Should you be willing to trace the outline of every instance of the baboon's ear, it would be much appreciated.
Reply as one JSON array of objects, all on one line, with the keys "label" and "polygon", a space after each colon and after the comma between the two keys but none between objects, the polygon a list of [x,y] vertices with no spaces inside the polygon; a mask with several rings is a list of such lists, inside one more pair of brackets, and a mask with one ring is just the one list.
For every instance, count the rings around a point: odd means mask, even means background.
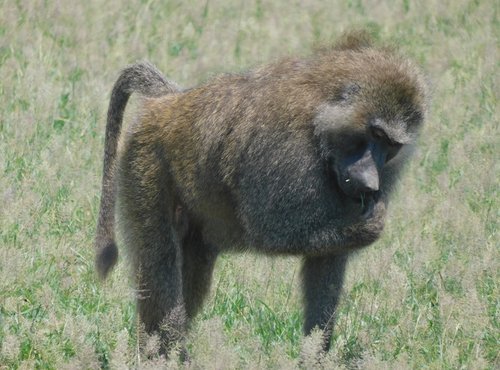
[{"label": "baboon's ear", "polygon": [[354,30],[346,32],[342,35],[334,46],[335,49],[340,50],[359,50],[371,47],[373,44],[373,39],[369,32],[365,30]]},{"label": "baboon's ear", "polygon": [[350,103],[355,96],[358,95],[361,90],[361,86],[357,83],[355,82],[351,82],[342,88],[340,92],[339,100],[342,102]]}]

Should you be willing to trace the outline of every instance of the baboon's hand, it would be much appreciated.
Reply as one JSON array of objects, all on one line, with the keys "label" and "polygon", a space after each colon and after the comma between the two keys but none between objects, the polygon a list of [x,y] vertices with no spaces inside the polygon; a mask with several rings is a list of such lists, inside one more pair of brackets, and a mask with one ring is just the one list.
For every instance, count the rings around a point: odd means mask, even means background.
[{"label": "baboon's hand", "polygon": [[386,216],[386,205],[382,199],[375,199],[371,198],[370,203],[367,208],[368,208],[363,214],[364,222],[361,223],[361,229],[362,241],[366,245],[370,244],[376,241],[379,237],[384,229]]},{"label": "baboon's hand", "polygon": [[365,205],[362,213],[356,222],[347,228],[346,239],[346,244],[347,244],[354,248],[363,247],[373,243],[378,239],[384,229],[386,214],[386,206],[384,200],[382,199],[370,197]]}]

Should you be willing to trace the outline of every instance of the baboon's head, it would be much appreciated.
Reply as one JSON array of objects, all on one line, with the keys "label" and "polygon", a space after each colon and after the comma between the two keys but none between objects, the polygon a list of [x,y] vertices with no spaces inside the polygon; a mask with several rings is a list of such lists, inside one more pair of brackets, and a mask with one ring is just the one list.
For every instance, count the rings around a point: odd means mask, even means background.
[{"label": "baboon's head", "polygon": [[365,49],[339,53],[336,57],[336,70],[331,72],[336,77],[325,90],[325,101],[319,108],[314,121],[316,135],[320,138],[322,156],[325,160],[338,191],[357,201],[361,201],[366,198],[376,198],[384,186],[384,180],[391,170],[398,171],[406,152],[416,140],[425,112],[425,93],[424,82],[417,69],[404,60],[384,52]]}]

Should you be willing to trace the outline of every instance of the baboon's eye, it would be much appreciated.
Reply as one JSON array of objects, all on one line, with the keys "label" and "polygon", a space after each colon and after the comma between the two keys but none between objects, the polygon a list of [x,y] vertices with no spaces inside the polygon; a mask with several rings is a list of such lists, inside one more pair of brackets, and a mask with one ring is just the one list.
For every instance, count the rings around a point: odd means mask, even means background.
[{"label": "baboon's eye", "polygon": [[373,139],[383,144],[387,149],[387,156],[386,161],[388,161],[395,157],[401,148],[403,144],[400,143],[393,140],[388,136],[384,130],[378,127],[371,127],[371,134]]},{"label": "baboon's eye", "polygon": [[377,127],[373,127],[371,130],[371,133],[374,139],[384,141],[389,141],[385,132],[381,129]]},{"label": "baboon's eye", "polygon": [[399,149],[402,145],[402,144],[392,139],[388,136],[384,130],[378,127],[375,127],[371,128],[371,134],[374,139],[378,141],[380,141],[389,146],[390,148],[395,149]]},{"label": "baboon's eye", "polygon": [[403,146],[403,144],[397,142],[391,141],[389,141],[388,146],[387,158],[386,161],[388,161],[395,157]]}]

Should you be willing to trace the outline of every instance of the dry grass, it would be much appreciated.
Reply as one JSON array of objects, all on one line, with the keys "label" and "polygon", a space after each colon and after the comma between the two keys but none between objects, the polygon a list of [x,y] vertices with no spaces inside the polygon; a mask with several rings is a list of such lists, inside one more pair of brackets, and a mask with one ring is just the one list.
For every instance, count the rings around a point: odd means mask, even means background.
[{"label": "dry grass", "polygon": [[[0,220],[0,368],[153,368],[164,366],[197,369],[297,368],[301,354],[305,368],[496,368],[500,367],[499,238],[499,114],[497,105],[499,86],[499,4],[495,1],[460,0],[411,2],[407,0],[325,2],[320,0],[263,2],[186,1],[138,2],[92,0],[85,2],[2,0],[0,4]],[[392,205],[390,222],[382,240],[353,259],[348,272],[346,293],[340,307],[332,352],[317,360],[315,338],[301,338],[298,260],[239,256],[224,257],[218,262],[212,295],[189,337],[191,365],[181,365],[173,355],[168,365],[160,357],[141,361],[137,356],[134,305],[126,267],[122,262],[103,286],[94,277],[92,242],[98,202],[105,112],[109,91],[119,69],[135,60],[147,58],[184,87],[196,84],[220,71],[234,71],[290,53],[306,53],[315,43],[333,40],[344,28],[366,26],[380,39],[394,42],[426,68],[433,84],[433,105],[419,150]]]}]

